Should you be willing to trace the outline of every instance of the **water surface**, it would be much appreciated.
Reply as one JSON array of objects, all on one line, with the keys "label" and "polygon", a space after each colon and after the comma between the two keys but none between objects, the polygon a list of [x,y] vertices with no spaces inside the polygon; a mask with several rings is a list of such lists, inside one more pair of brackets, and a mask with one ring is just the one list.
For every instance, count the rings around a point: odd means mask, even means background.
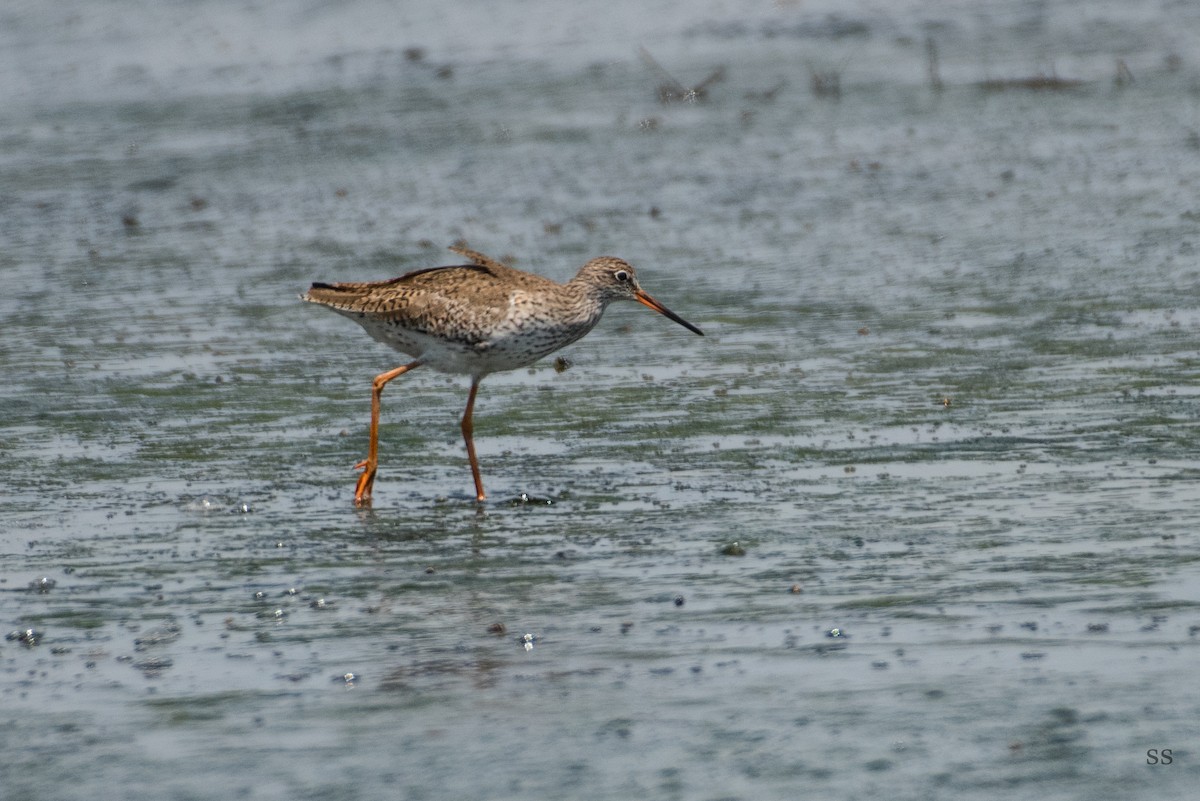
[{"label": "water surface", "polygon": [[[1200,703],[1194,677],[1200,600],[1197,391],[1200,73],[1191,59],[1200,19],[1190,8],[1010,2],[952,9],[918,4],[619,4],[603,15],[545,3],[409,8],[362,0],[328,9],[240,6],[35,5],[5,13],[0,204],[1,341],[0,538],[0,737],[6,798],[796,798],[1168,798],[1197,785]],[[374,509],[353,508],[354,463],[365,455],[370,378],[399,361],[352,324],[295,298],[311,280],[370,280],[456,260],[443,248],[457,241],[562,281],[601,252],[629,258],[652,294],[707,332],[702,340],[637,306],[614,307],[559,373],[548,362],[483,382],[475,433],[490,501],[476,508],[458,428],[465,381],[421,370],[388,386]],[[686,89],[725,69],[694,101],[663,104],[641,46]],[[1041,75],[1080,83],[996,91],[980,83]],[[928,80],[926,39],[939,51],[940,91]],[[1148,765],[1147,750],[1172,749],[1173,764]]]}]

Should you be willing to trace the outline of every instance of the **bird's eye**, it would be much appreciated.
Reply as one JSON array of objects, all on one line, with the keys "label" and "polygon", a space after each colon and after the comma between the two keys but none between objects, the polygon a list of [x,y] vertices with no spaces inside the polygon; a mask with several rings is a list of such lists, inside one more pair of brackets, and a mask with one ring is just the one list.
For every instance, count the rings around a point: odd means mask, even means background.
[{"label": "bird's eye", "polygon": [[614,272],[614,278],[619,282],[624,283],[629,281],[631,277],[629,271],[622,269]]}]

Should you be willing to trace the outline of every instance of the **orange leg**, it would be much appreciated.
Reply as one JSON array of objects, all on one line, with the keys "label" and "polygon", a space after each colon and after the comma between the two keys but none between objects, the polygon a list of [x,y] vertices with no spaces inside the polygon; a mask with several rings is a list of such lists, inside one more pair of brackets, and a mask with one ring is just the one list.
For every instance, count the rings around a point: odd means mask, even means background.
[{"label": "orange leg", "polygon": [[473,441],[473,408],[479,383],[479,379],[473,379],[470,389],[466,409],[461,423],[461,427],[466,446],[477,495],[477,502],[481,502],[486,499],[477,458]]},{"label": "orange leg", "polygon": [[366,459],[358,463],[354,468],[364,470],[358,479],[355,494],[355,506],[370,505],[372,489],[378,466],[378,430],[381,407],[381,395],[384,388],[390,381],[411,370],[422,365],[422,361],[418,360],[376,376],[373,383],[371,418],[368,455]]}]

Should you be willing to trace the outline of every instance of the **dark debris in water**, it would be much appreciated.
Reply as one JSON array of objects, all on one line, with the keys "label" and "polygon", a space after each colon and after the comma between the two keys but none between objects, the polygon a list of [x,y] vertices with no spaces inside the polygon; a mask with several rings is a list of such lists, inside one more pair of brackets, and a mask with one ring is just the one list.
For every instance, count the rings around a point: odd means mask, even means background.
[{"label": "dark debris in water", "polygon": [[1039,73],[1029,77],[1006,79],[991,79],[980,81],[975,85],[981,90],[991,92],[998,92],[1014,90],[1037,91],[1065,91],[1079,88],[1084,85],[1082,80],[1063,78],[1054,75],[1048,75]]},{"label": "dark debris in water", "polygon": [[134,640],[135,650],[142,651],[152,647],[170,644],[174,642],[181,636],[182,630],[179,624],[174,622],[170,622],[154,628],[146,632]]},{"label": "dark debris in water", "polygon": [[49,593],[56,585],[56,581],[47,577],[42,577],[28,583],[29,589],[41,594]]},{"label": "dark debris in water", "polygon": [[168,657],[155,657],[132,662],[133,667],[148,676],[154,676],[173,666],[173,660]]},{"label": "dark debris in water", "polygon": [[799,645],[790,645],[787,647],[794,648],[800,652],[805,652],[814,654],[820,656],[845,650],[849,647],[849,643],[843,638],[839,638],[832,642],[815,643],[801,646]]},{"label": "dark debris in water", "polygon": [[29,628],[25,629],[15,630],[7,634],[5,639],[9,641],[15,641],[27,647],[32,647],[38,645],[43,638],[45,632]]},{"label": "dark debris in water", "polygon": [[534,506],[552,506],[554,502],[549,498],[544,498],[530,495],[526,493],[522,493],[509,501],[509,506],[515,507]]}]

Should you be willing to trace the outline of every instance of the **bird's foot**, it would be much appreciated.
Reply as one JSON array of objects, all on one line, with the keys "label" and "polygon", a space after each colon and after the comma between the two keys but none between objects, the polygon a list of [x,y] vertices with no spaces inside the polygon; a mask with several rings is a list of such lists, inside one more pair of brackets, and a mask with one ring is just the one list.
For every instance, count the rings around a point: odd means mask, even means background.
[{"label": "bird's foot", "polygon": [[369,459],[362,461],[355,465],[355,469],[359,469],[363,471],[359,477],[357,482],[354,501],[356,506],[370,506],[372,489],[377,469],[377,464],[372,464]]}]

